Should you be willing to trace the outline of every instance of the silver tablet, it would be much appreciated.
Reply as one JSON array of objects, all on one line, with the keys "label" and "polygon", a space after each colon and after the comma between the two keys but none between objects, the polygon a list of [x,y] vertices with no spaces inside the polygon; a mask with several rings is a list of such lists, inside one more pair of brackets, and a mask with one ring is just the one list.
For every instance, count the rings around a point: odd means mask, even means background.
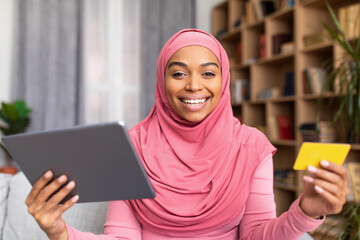
[{"label": "silver tablet", "polygon": [[118,122],[109,123],[77,127],[66,129],[34,133],[30,133],[6,136],[2,138],[6,147],[15,161],[28,179],[31,184],[34,184],[39,177],[49,169],[54,172],[54,178],[63,174],[67,175],[69,180],[74,180],[76,183],[76,187],[66,199],[76,194],[80,196],[79,202],[90,202],[134,199],[151,198],[155,198],[155,192],[151,184],[124,125]]}]

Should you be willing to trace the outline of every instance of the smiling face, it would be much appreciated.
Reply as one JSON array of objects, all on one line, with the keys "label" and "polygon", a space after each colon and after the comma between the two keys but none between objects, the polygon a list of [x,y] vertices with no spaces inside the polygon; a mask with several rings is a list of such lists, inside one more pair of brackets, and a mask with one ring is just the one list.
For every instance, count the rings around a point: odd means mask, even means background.
[{"label": "smiling face", "polygon": [[211,113],[219,101],[221,96],[221,68],[217,57],[207,48],[199,46],[189,46],[180,49],[172,55],[167,64],[165,72],[165,87],[167,99],[171,107],[179,116],[188,121],[193,122],[197,122],[201,121]]}]

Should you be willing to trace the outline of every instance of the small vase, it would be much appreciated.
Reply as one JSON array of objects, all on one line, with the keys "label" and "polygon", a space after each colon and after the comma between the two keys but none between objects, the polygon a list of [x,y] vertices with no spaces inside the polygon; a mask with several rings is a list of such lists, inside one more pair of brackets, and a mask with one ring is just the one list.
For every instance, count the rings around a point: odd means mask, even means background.
[{"label": "small vase", "polygon": [[0,173],[2,173],[14,175],[19,171],[17,166],[14,164],[13,160],[8,157],[7,158],[7,164],[5,166],[1,167],[0,168]]}]

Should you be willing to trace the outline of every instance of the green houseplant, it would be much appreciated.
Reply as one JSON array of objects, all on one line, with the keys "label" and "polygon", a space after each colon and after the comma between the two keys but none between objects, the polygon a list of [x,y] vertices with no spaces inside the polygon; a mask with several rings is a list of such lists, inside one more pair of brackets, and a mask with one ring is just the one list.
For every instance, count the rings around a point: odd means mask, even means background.
[{"label": "green houseplant", "polygon": [[[349,39],[346,36],[331,6],[327,3],[326,4],[332,20],[335,26],[335,30],[323,21],[322,24],[325,28],[333,41],[341,47],[345,54],[335,61],[339,62],[336,67],[332,67],[326,83],[321,94],[320,99],[323,98],[323,94],[329,89],[333,88],[338,100],[338,106],[335,110],[335,114],[332,120],[332,123],[336,123],[339,119],[343,127],[346,127],[347,137],[347,141],[350,143],[360,143],[360,37]],[[360,239],[360,206],[359,202],[348,202],[340,215],[346,220],[341,226],[340,232],[338,238],[340,240],[348,239],[353,240]],[[360,16],[355,16],[355,27],[360,27]]]},{"label": "green houseplant", "polygon": [[[343,127],[345,122],[347,126],[347,141],[350,143],[360,143],[360,38],[348,40],[331,6],[327,2],[327,7],[333,22],[335,26],[335,30],[330,27],[329,25],[322,21],[322,23],[334,42],[340,46],[346,54],[339,59],[335,60],[339,62],[338,67],[334,67],[330,73],[324,88],[326,90],[335,86],[334,91],[338,96],[339,104],[333,119],[333,123],[339,120],[341,120]],[[355,26],[360,28],[359,24],[360,16],[356,16]]]},{"label": "green houseplant", "polygon": [[[4,136],[8,135],[21,133],[24,132],[30,123],[30,119],[29,114],[31,113],[31,109],[27,107],[26,102],[22,100],[18,100],[10,103],[3,102],[1,103],[0,116],[1,123],[0,126],[0,130]],[[9,164],[11,161],[11,157],[4,145],[0,141],[0,147],[5,154]]]}]

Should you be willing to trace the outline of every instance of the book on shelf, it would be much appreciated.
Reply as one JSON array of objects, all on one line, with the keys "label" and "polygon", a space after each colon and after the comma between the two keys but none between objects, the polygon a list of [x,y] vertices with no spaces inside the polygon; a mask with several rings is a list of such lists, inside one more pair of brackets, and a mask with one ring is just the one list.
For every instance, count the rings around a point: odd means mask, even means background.
[{"label": "book on shelf", "polygon": [[244,16],[246,16],[245,20],[246,18],[246,22],[247,24],[251,24],[255,22],[256,22],[255,11],[254,13],[253,4],[251,1],[247,1],[245,4],[246,11],[246,15]]},{"label": "book on shelf", "polygon": [[234,104],[238,104],[244,101],[245,100],[249,99],[249,80],[245,79],[236,79],[234,82],[234,86],[232,94],[232,99]]},{"label": "book on shelf", "polygon": [[327,30],[325,29],[322,30],[313,32],[304,36],[303,39],[304,45],[305,47],[309,47],[320,44],[325,43],[330,41],[330,36]]},{"label": "book on shelf", "polygon": [[284,115],[278,115],[277,118],[278,126],[279,136],[281,140],[290,140],[294,139],[293,130],[293,121],[291,116],[287,114],[282,114]]},{"label": "book on shelf", "polygon": [[355,201],[358,202],[360,201],[360,162],[348,162],[347,164],[347,168],[349,175],[349,179],[351,183],[351,186],[354,198]]},{"label": "book on shelf", "polygon": [[286,184],[287,185],[294,186],[296,182],[295,181],[295,171],[292,169],[274,169],[274,183]]},{"label": "book on shelf", "polygon": [[293,41],[289,41],[291,42],[286,42],[281,44],[280,49],[281,49],[280,52],[283,53],[293,53],[295,50],[295,46]]},{"label": "book on shelf", "polygon": [[320,94],[322,91],[327,80],[327,73],[325,69],[324,68],[316,67],[308,67],[304,69],[303,79],[304,89],[304,93],[313,94]]},{"label": "book on shelf", "polygon": [[272,141],[276,141],[280,139],[278,128],[278,124],[277,120],[275,116],[270,116],[268,120],[268,125],[267,130],[269,139]]},{"label": "book on shelf", "polygon": [[299,129],[301,137],[304,142],[316,142],[329,143],[333,143],[336,141],[337,133],[336,135],[336,130],[332,123],[328,121],[321,121],[318,123],[307,123],[301,124]]},{"label": "book on shelf", "polygon": [[359,22],[360,18],[360,3],[356,3],[348,6],[342,7],[339,10],[339,22],[340,26],[344,33],[346,37],[350,38],[354,37],[358,37],[360,34],[360,26]]},{"label": "book on shelf", "polygon": [[264,100],[271,99],[281,96],[281,92],[282,92],[280,88],[276,87],[272,88],[266,89],[260,91],[258,94],[258,99],[260,100]]},{"label": "book on shelf", "polygon": [[236,55],[237,63],[240,64],[242,63],[242,42],[240,41],[238,41],[236,45]]},{"label": "book on shelf", "polygon": [[266,57],[266,36],[263,32],[261,35],[260,33],[259,40],[259,47],[260,47],[259,51],[260,59],[265,59]]},{"label": "book on shelf", "polygon": [[252,4],[253,10],[256,20],[260,20],[264,18],[265,16],[270,14],[274,12],[275,10],[275,5],[274,1],[270,0],[251,0]]},{"label": "book on shelf", "polygon": [[272,51],[274,55],[277,54],[281,53],[281,45],[284,43],[292,41],[292,35],[287,33],[282,33],[280,34],[276,34],[272,36],[273,49],[272,50],[274,51]]},{"label": "book on shelf", "polygon": [[263,16],[266,16],[274,12],[275,12],[275,5],[273,1],[269,0],[262,0],[260,3],[262,11]]},{"label": "book on shelf", "polygon": [[285,74],[285,79],[284,92],[284,96],[293,96],[295,94],[294,83],[294,72],[289,72]]}]

